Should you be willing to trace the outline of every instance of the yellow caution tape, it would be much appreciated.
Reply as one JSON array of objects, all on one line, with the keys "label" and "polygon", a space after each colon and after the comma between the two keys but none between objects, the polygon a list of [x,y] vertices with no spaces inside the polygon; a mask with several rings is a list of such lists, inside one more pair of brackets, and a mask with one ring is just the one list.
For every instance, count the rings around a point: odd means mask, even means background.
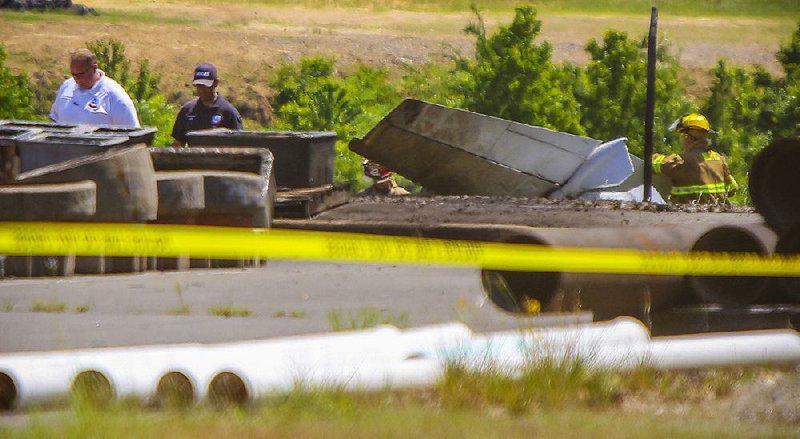
[{"label": "yellow caution tape", "polygon": [[514,244],[373,235],[352,233],[173,225],[48,223],[0,222],[0,255],[55,255],[158,256],[165,257],[188,256],[227,259],[253,258],[375,263],[437,265],[472,267],[497,270],[521,271],[677,275],[799,277],[800,273],[800,256],[776,256],[766,257],[748,253],[660,252],[619,249],[559,248],[527,244]]}]

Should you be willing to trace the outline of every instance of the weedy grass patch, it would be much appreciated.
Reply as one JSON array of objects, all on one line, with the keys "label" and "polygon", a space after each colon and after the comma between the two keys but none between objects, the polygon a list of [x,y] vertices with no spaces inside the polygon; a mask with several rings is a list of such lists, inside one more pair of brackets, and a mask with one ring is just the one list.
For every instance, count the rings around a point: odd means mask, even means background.
[{"label": "weedy grass patch", "polygon": [[390,310],[371,307],[364,307],[358,309],[345,311],[341,309],[332,310],[328,312],[328,320],[332,331],[342,331],[372,328],[381,325],[392,325],[401,328],[409,327],[409,320],[407,311],[402,311],[396,314]]},{"label": "weedy grass patch", "polygon": [[167,315],[180,316],[190,315],[191,313],[191,307],[187,305],[181,305],[181,306],[173,308],[167,310]]},{"label": "weedy grass patch", "polygon": [[[581,362],[530,363],[521,368],[514,377],[488,367],[477,371],[451,366],[438,385],[423,390],[356,392],[345,391],[345,383],[314,387],[299,383],[288,392],[273,395],[243,406],[219,408],[204,404],[191,408],[154,408],[135,404],[130,400],[115,400],[106,380],[98,373],[86,373],[76,379],[71,407],[60,415],[46,418],[32,414],[29,425],[17,427],[0,426],[0,436],[5,438],[154,437],[185,438],[292,437],[315,438],[433,437],[440,438],[565,438],[606,437],[644,438],[795,437],[798,426],[769,420],[747,421],[737,416],[724,401],[735,389],[719,382],[751,382],[760,375],[779,373],[772,369],[721,369],[698,371],[667,372],[641,368],[624,373],[590,370]],[[692,383],[682,398],[661,386],[665,382]],[[703,389],[723,390],[716,397],[707,392]],[[638,405],[625,404],[631,398],[638,398]],[[795,372],[782,371],[787,377]]]},{"label": "weedy grass patch", "polygon": [[56,313],[64,313],[67,309],[67,305],[63,302],[58,301],[54,301],[36,300],[31,304],[30,309],[31,312]]},{"label": "weedy grass patch", "polygon": [[229,305],[219,305],[208,308],[207,310],[210,315],[225,317],[248,317],[252,315],[252,311],[245,307],[238,307],[233,305],[227,304]]}]

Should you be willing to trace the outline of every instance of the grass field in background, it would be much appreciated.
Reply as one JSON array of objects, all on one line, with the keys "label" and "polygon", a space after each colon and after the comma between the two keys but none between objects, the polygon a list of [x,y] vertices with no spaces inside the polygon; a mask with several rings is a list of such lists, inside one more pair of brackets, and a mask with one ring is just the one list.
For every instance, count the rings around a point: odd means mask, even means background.
[{"label": "grass field in background", "polygon": [[[649,11],[652,6],[656,6],[662,14],[693,17],[702,16],[729,16],[744,17],[795,16],[800,18],[800,1],[794,0],[661,0],[654,1],[638,0],[543,0],[527,2],[508,0],[427,0],[423,1],[405,0],[230,0],[230,3],[247,4],[302,6],[316,8],[334,7],[349,8],[368,8],[376,10],[388,10],[393,9],[419,11],[461,11],[468,10],[471,3],[475,3],[480,9],[497,11],[508,10],[520,5],[531,5],[541,11],[567,13],[597,13],[640,14],[644,11]],[[221,3],[214,0],[188,0],[189,3],[212,5]]]}]

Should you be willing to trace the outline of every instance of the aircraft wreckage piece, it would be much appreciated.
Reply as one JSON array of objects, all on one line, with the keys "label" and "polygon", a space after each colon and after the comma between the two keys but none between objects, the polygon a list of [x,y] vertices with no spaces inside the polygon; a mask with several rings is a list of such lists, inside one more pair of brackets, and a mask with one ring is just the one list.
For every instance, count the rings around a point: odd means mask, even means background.
[{"label": "aircraft wreckage piece", "polygon": [[390,167],[394,171],[420,184],[432,192],[444,195],[522,196],[527,197],[545,196],[565,183],[595,148],[601,144],[599,140],[583,137],[411,99],[407,99],[380,122],[363,138],[350,141],[350,150]]}]

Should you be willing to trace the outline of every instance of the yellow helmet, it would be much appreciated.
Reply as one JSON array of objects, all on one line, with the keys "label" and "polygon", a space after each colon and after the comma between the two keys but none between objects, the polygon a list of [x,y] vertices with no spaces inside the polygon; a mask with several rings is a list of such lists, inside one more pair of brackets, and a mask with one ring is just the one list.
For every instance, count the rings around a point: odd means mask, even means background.
[{"label": "yellow helmet", "polygon": [[697,129],[706,132],[713,132],[710,128],[709,120],[701,114],[697,113],[690,113],[683,116],[677,120],[671,125],[670,130],[674,130],[681,133],[686,133],[690,129]]}]

